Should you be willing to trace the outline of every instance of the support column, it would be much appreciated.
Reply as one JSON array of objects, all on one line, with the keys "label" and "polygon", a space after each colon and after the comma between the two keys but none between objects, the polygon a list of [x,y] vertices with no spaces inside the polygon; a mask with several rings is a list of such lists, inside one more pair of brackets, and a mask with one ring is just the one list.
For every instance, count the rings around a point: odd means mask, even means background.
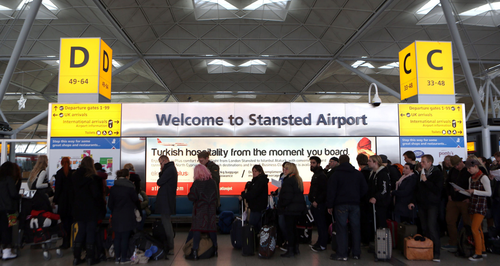
[{"label": "support column", "polygon": [[440,0],[441,5],[451,34],[452,40],[459,56],[460,63],[462,67],[465,77],[468,86],[469,92],[473,100],[473,102],[476,106],[476,110],[480,120],[482,127],[487,127],[487,117],[484,112],[482,106],[479,95],[470,66],[468,60],[456,23],[449,0]]},{"label": "support column", "polygon": [[[11,142],[10,144],[9,161],[13,163],[15,163],[16,154],[15,147],[16,143],[15,142]],[[14,134],[12,136],[11,134],[11,139],[16,139],[18,135]]]},{"label": "support column", "polygon": [[483,152],[482,156],[483,156],[486,158],[490,158],[491,156],[491,147],[490,128],[488,127],[483,127],[481,131],[482,133],[482,144]]},{"label": "support column", "polygon": [[39,10],[42,0],[33,0],[29,6],[28,14],[22,27],[18,38],[14,48],[8,64],[3,77],[0,84],[0,104],[3,99],[6,91],[14,72],[28,36],[31,29],[36,16]]}]

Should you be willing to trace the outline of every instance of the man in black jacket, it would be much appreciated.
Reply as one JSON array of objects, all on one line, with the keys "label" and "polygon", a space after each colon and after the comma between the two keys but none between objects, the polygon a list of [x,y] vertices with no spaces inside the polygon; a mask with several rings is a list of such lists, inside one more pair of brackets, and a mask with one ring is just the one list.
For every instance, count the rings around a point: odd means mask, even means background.
[{"label": "man in black jacket", "polygon": [[446,180],[446,192],[448,196],[448,202],[446,208],[446,218],[449,237],[448,245],[443,246],[442,249],[452,252],[457,252],[457,239],[458,241],[457,222],[459,217],[461,214],[464,224],[471,226],[471,221],[470,216],[468,213],[469,197],[462,194],[455,190],[451,183],[455,184],[466,190],[469,189],[469,179],[471,175],[467,170],[461,157],[455,155],[450,158],[450,161],[453,167],[449,172],[448,177]]},{"label": "man in black jacket", "polygon": [[331,177],[333,174],[335,170],[335,169],[339,164],[339,159],[336,157],[331,157],[328,164],[327,165],[324,169],[324,171],[327,177],[327,179]]},{"label": "man in black jacket", "polygon": [[418,214],[421,224],[424,236],[429,238],[433,241],[434,247],[434,257],[433,261],[440,262],[440,238],[438,221],[439,209],[439,205],[441,198],[441,193],[444,183],[442,174],[437,167],[432,166],[434,160],[432,155],[427,154],[422,156],[421,162],[422,170],[415,194],[414,200],[408,206],[410,210],[414,208],[416,203],[418,206]]},{"label": "man in black jacket", "polygon": [[176,193],[177,189],[178,173],[174,163],[170,161],[166,154],[159,157],[159,162],[161,167],[161,171],[159,174],[159,178],[157,181],[157,185],[159,186],[155,208],[156,212],[161,213],[161,220],[165,230],[167,241],[167,247],[164,249],[168,251],[173,251],[174,247],[174,234],[173,230],[170,216],[176,214]]},{"label": "man in black jacket", "polygon": [[347,223],[349,222],[351,228],[352,238],[352,253],[354,259],[360,259],[361,247],[360,209],[361,198],[368,190],[368,186],[363,174],[355,169],[349,162],[349,157],[346,155],[341,155],[339,159],[340,164],[333,175],[328,181],[328,187],[327,206],[329,214],[333,214],[333,208],[336,208],[334,213],[336,222],[335,227],[337,233],[336,237],[338,248],[336,254],[332,254],[330,258],[335,260],[346,261],[348,253],[348,234]]},{"label": "man in black jacket", "polygon": [[317,242],[313,245],[311,245],[311,249],[316,252],[325,251],[328,239],[328,231],[326,221],[326,206],[327,182],[327,178],[321,166],[321,159],[315,155],[310,158],[310,170],[314,173],[311,179],[311,183],[309,196],[309,200],[311,203],[311,211],[314,217],[315,222],[318,230],[318,238]]}]

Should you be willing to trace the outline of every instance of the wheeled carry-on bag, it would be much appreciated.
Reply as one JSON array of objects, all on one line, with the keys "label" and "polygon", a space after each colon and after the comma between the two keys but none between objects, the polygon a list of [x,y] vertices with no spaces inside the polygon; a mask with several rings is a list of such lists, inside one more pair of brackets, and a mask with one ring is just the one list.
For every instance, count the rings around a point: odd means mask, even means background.
[{"label": "wheeled carry-on bag", "polygon": [[275,227],[271,225],[264,225],[261,229],[259,233],[259,239],[258,256],[261,258],[270,258],[274,255],[276,247],[277,233],[276,227]]},{"label": "wheeled carry-on bag", "polygon": [[254,256],[255,250],[255,242],[256,234],[255,230],[253,226],[249,224],[247,224],[242,226],[242,237],[243,241],[242,242],[242,255],[245,256]]},{"label": "wheeled carry-on bag", "polygon": [[412,216],[413,224],[410,224],[406,222],[399,223],[397,229],[397,249],[404,253],[405,249],[404,245],[405,239],[409,236],[413,236],[417,234],[417,227],[414,223],[414,211],[412,211]]},{"label": "wheeled carry-on bag", "polygon": [[386,261],[391,259],[392,255],[392,239],[390,231],[388,228],[385,228],[377,229],[376,222],[376,214],[375,205],[373,205],[374,222],[375,236],[375,261],[382,260]]}]

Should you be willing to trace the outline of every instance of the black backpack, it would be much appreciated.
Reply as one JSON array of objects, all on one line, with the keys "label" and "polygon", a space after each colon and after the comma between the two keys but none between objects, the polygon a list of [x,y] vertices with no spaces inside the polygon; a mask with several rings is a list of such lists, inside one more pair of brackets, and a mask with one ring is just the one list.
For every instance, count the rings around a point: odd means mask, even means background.
[{"label": "black backpack", "polygon": [[472,234],[471,227],[467,225],[464,225],[462,229],[460,230],[459,234],[458,245],[457,254],[458,256],[462,256],[467,258],[470,257],[475,254],[475,250],[474,241]]},{"label": "black backpack", "polygon": [[166,257],[166,253],[165,251],[162,243],[158,241],[150,235],[146,233],[142,232],[139,232],[134,235],[130,241],[130,246],[129,250],[135,250],[135,248],[140,249],[138,250],[144,251],[148,250],[152,245],[156,246],[158,249],[150,258],[150,260],[160,260],[165,258]]}]

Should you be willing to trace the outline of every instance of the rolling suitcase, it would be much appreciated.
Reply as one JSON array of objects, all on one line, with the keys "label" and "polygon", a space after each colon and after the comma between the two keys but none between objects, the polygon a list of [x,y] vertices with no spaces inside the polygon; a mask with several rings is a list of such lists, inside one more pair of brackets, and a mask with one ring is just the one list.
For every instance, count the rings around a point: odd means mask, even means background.
[{"label": "rolling suitcase", "polygon": [[247,224],[242,226],[242,255],[245,256],[253,256],[255,252],[255,239],[256,235],[254,227],[251,225]]},{"label": "rolling suitcase", "polygon": [[232,224],[231,230],[230,233],[231,243],[234,249],[241,249],[242,247],[242,226],[243,222],[240,217],[236,218]]},{"label": "rolling suitcase", "polygon": [[386,228],[377,229],[376,224],[376,216],[375,205],[373,205],[374,222],[375,234],[375,261],[382,260],[386,261],[391,259],[392,255],[392,239],[390,229]]},{"label": "rolling suitcase", "polygon": [[398,224],[397,222],[393,220],[387,219],[386,222],[389,229],[391,233],[392,239],[392,248],[396,248],[397,240],[397,232]]},{"label": "rolling suitcase", "polygon": [[276,247],[277,234],[276,227],[267,225],[264,225],[261,229],[259,233],[259,241],[258,256],[261,258],[270,258],[274,255]]}]

